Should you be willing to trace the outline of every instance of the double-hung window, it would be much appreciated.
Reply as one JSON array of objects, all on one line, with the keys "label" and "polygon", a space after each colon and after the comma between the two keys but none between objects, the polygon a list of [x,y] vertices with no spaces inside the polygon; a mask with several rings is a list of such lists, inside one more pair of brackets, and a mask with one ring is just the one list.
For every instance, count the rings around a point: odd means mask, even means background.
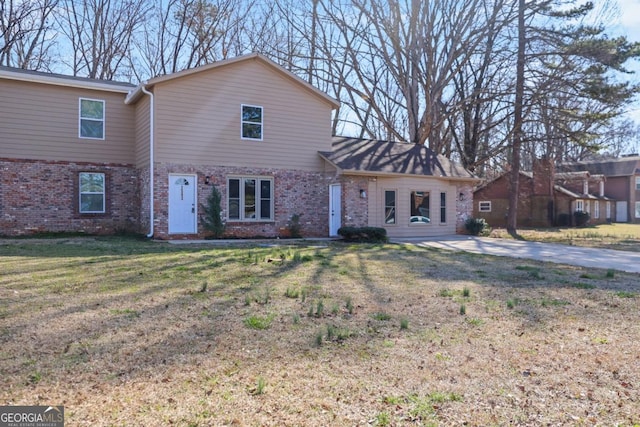
[{"label": "double-hung window", "polygon": [[263,140],[263,108],[259,106],[245,105],[241,105],[241,135],[242,139]]},{"label": "double-hung window", "polygon": [[574,209],[578,212],[584,212],[584,201],[582,200],[576,200],[576,209]]},{"label": "double-hung window", "polygon": [[98,139],[105,139],[105,101],[92,99],[80,98],[79,101],[79,138]]},{"label": "double-hung window", "polygon": [[447,222],[446,219],[446,193],[441,191],[440,196],[440,223],[444,224]]},{"label": "double-hung window", "polygon": [[492,202],[490,201],[480,201],[478,207],[479,212],[491,212],[492,210]]},{"label": "double-hung window", "polygon": [[396,190],[384,190],[385,204],[384,210],[385,214],[385,218],[384,221],[386,225],[396,224]]},{"label": "double-hung window", "polygon": [[273,198],[274,190],[273,178],[267,177],[234,177],[228,179],[228,217],[230,221],[272,221],[274,218],[274,202]]},{"label": "double-hung window", "polygon": [[81,172],[79,175],[79,213],[105,213],[105,173],[95,173]]}]

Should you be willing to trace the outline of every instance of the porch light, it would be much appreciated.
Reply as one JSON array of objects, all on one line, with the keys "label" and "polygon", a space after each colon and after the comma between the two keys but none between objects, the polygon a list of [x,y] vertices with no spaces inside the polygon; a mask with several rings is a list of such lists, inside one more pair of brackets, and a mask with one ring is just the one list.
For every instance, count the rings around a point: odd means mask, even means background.
[{"label": "porch light", "polygon": [[210,185],[210,176],[205,176],[204,184],[206,185]]},{"label": "porch light", "polygon": [[366,196],[366,191],[364,189],[360,189],[359,191],[360,193],[360,197],[364,199],[367,195]]}]

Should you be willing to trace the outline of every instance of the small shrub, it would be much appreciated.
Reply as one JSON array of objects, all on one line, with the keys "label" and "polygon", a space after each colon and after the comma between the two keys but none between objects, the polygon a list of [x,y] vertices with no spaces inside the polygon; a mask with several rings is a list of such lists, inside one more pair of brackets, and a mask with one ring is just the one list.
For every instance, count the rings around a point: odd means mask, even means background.
[{"label": "small shrub", "polygon": [[576,227],[583,227],[587,225],[590,219],[590,217],[589,213],[580,211],[576,211],[573,215],[574,215],[574,222]]},{"label": "small shrub", "polygon": [[288,298],[297,299],[300,293],[301,292],[297,289],[293,289],[295,288],[288,287],[286,291],[285,292],[285,296]]},{"label": "small shrub", "polygon": [[608,269],[606,273],[606,278],[607,278],[611,279],[615,277],[615,270],[611,269]]},{"label": "small shrub", "polygon": [[213,184],[211,192],[206,201],[206,204],[202,206],[204,214],[202,221],[204,228],[211,233],[212,237],[219,238],[224,234],[225,228],[225,224],[222,219],[221,210],[221,201],[222,197],[220,191]]},{"label": "small shrub", "polygon": [[324,313],[324,305],[322,300],[321,300],[317,302],[315,316],[318,317],[322,317]]},{"label": "small shrub", "polygon": [[262,377],[258,377],[255,388],[252,390],[252,394],[255,395],[260,395],[264,394],[266,385],[266,380]]},{"label": "small shrub", "polygon": [[342,227],[338,230],[338,234],[346,241],[351,242],[360,242],[383,243],[388,241],[386,229],[379,227]]},{"label": "small shrub", "polygon": [[463,297],[467,298],[470,297],[470,289],[466,287],[464,287],[463,290]]},{"label": "small shrub", "polygon": [[460,315],[466,315],[466,306],[463,304],[461,304],[459,311]]},{"label": "small shrub", "polygon": [[296,214],[298,213],[292,215],[287,225],[287,228],[289,232],[290,237],[294,238],[298,238],[302,237],[300,221],[300,214]]},{"label": "small shrub", "polygon": [[481,235],[488,235],[490,231],[490,227],[484,218],[470,218],[465,221],[465,228],[469,234],[476,236]]}]

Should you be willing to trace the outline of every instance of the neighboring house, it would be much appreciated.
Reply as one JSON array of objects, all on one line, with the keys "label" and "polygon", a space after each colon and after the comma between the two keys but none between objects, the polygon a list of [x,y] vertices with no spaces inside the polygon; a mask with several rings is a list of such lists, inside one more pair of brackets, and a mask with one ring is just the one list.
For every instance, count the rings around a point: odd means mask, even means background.
[{"label": "neighboring house", "polygon": [[[612,199],[605,196],[604,187],[606,179],[603,175],[592,175],[588,172],[568,173],[556,173],[553,164],[546,159],[535,160],[532,172],[520,172],[517,225],[528,227],[545,227],[575,224],[574,212],[589,212],[591,224],[609,222],[613,220]],[[493,227],[505,227],[508,213],[510,186],[510,173],[505,173],[490,181],[485,183],[474,190],[474,216],[483,218]]]},{"label": "neighboring house", "polygon": [[[298,213],[303,236],[334,236],[341,225],[384,225],[392,234],[424,236],[454,232],[471,212],[471,193],[474,177],[423,147],[410,146],[407,155],[428,159],[427,168],[405,168],[398,157],[378,170],[362,163],[353,170],[341,168],[342,162],[368,148],[381,167],[387,153],[405,145],[362,140],[353,143],[331,138],[331,115],[338,102],[261,55],[252,54],[148,80],[139,86],[0,67],[0,235],[16,235],[43,232],[113,233],[119,231],[141,232],[160,239],[202,238],[207,234],[202,225],[203,207],[214,184],[222,194],[222,211],[228,237],[284,236],[291,217]],[[398,208],[395,226],[382,216],[391,206],[390,191],[394,191]],[[410,223],[415,217],[425,225]]]},{"label": "neighboring house", "polygon": [[569,163],[561,164],[557,170],[570,172],[587,171],[592,174],[602,175],[606,177],[606,181],[604,184],[604,194],[615,200],[615,211],[613,216],[617,222],[625,222],[640,223],[640,156],[635,155],[615,159]]}]

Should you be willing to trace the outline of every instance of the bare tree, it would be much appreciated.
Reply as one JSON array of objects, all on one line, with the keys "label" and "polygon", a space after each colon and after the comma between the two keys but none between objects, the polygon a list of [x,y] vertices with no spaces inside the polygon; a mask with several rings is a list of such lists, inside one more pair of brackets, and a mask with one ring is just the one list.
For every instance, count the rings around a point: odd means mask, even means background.
[{"label": "bare tree", "polygon": [[33,70],[48,70],[51,64],[52,58],[49,51],[54,41],[48,19],[57,4],[58,0],[25,0],[21,1],[9,0],[0,0],[0,44],[0,65],[4,65]]},{"label": "bare tree", "polygon": [[123,75],[130,76],[130,70],[124,69],[130,65],[128,59],[131,55],[132,42],[134,35],[144,22],[148,6],[147,0],[87,0],[80,2],[72,0],[60,0],[60,6],[57,16],[60,31],[66,36],[72,50],[71,57],[67,59],[67,65],[71,68],[73,75],[110,80]]}]

